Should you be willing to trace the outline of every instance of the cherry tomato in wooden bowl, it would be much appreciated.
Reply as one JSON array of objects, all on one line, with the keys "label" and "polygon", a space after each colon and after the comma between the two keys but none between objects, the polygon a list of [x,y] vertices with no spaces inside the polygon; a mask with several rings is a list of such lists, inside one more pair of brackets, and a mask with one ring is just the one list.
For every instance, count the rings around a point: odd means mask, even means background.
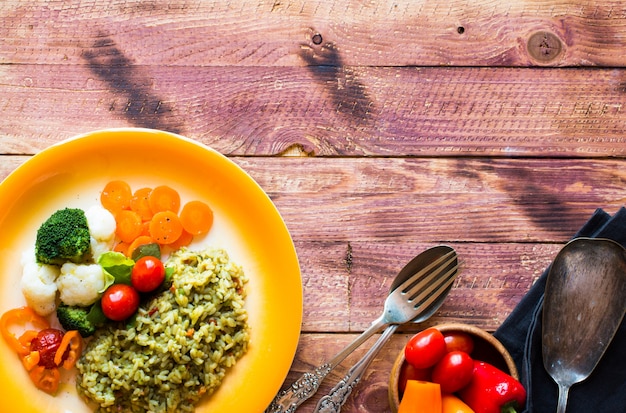
[{"label": "cherry tomato in wooden bowl", "polygon": [[[517,379],[519,378],[514,361],[504,346],[492,335],[486,331],[471,325],[455,323],[438,325],[434,327],[442,333],[444,341],[444,354],[448,352],[447,347],[452,351],[461,351],[462,348],[466,349],[471,348],[469,355],[471,359],[489,362]],[[415,366],[410,367],[405,355],[404,347],[397,356],[391,371],[389,382],[388,394],[391,411],[397,413],[400,400],[407,378],[411,380],[411,375],[415,375],[415,379],[419,380],[432,381],[437,365],[424,369],[416,369]],[[437,337],[435,333],[430,333],[431,337]],[[462,368],[454,367],[454,369],[462,370]],[[445,367],[453,368],[450,364]],[[425,379],[426,374],[431,377]],[[410,342],[415,335],[409,338]]]},{"label": "cherry tomato in wooden bowl", "polygon": [[458,331],[447,331],[444,337],[447,352],[458,351],[462,351],[468,354],[472,354],[474,347],[474,341],[469,333],[460,330]]},{"label": "cherry tomato in wooden bowl", "polygon": [[431,376],[431,381],[440,384],[441,391],[444,393],[454,393],[468,385],[472,377],[474,366],[474,361],[469,354],[463,351],[459,351],[455,350],[447,353],[440,359],[434,367]]},{"label": "cherry tomato in wooden bowl", "polygon": [[444,336],[441,331],[436,328],[432,327],[424,330],[414,335],[408,342],[405,347],[405,360],[418,369],[425,369],[434,366],[446,353],[446,345]]}]

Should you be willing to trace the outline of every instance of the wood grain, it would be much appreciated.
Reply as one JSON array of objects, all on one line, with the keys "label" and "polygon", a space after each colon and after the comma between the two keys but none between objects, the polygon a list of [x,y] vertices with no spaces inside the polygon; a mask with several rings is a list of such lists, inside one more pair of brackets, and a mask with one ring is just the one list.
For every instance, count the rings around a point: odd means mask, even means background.
[{"label": "wood grain", "polygon": [[[325,47],[339,51],[342,63],[351,66],[519,66],[541,65],[562,66],[624,66],[626,58],[622,52],[626,44],[626,6],[620,0],[605,0],[588,3],[563,1],[531,0],[511,2],[507,0],[487,1],[454,0],[445,3],[422,0],[409,0],[368,2],[359,0],[341,1],[283,0],[277,1],[126,0],[118,2],[84,2],[76,0],[60,2],[5,0],[0,5],[0,35],[4,41],[0,45],[0,63],[86,64],[85,53],[108,35],[123,41],[122,46],[134,64],[192,66],[299,66],[311,63],[301,55]],[[528,49],[529,40],[536,32],[553,34],[562,51],[547,61],[535,58]],[[555,50],[555,46],[539,42],[535,54],[545,55]],[[322,37],[318,46],[312,41],[315,34]]]},{"label": "wood grain", "polygon": [[176,132],[204,143],[227,155],[261,156],[287,154],[310,156],[452,157],[483,156],[506,157],[626,157],[626,113],[623,109],[626,74],[617,69],[560,69],[502,68],[496,71],[489,68],[442,68],[298,67],[294,68],[224,67],[115,66],[116,61],[125,61],[116,45],[110,44],[92,56],[91,66],[38,64],[0,65],[3,92],[0,96],[0,154],[32,154],[58,141],[95,129],[124,126],[148,127]]}]

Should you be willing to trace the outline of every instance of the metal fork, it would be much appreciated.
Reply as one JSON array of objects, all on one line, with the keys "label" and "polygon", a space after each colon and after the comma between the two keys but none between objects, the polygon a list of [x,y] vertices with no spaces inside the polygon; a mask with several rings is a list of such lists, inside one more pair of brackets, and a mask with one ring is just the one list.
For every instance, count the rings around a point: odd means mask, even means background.
[{"label": "metal fork", "polygon": [[[298,406],[315,394],[324,378],[353,351],[374,334],[389,325],[405,323],[420,315],[422,311],[426,312],[434,301],[438,303],[437,299],[442,293],[440,281],[442,277],[446,279],[445,286],[449,289],[455,277],[458,266],[458,260],[455,250],[447,246],[437,246],[423,252],[409,262],[398,274],[392,284],[391,291],[385,302],[384,311],[362,334],[328,362],[311,371],[305,373],[288,388],[279,393],[264,413],[293,413]],[[407,300],[411,300],[415,304],[409,305]],[[387,336],[394,332],[395,328]]]},{"label": "metal fork", "polygon": [[[444,270],[445,266],[437,268],[433,273],[439,275],[430,285],[424,288],[419,283],[402,289],[402,285],[391,294],[396,298],[389,305],[389,311],[399,310],[404,311],[405,321],[422,322],[431,317],[439,308],[445,300],[456,276],[458,266],[455,265],[445,272],[437,272],[436,270]],[[340,382],[333,388],[329,394],[321,398],[316,407],[315,412],[324,413],[339,413],[343,405],[354,388],[359,382],[362,376],[382,347],[388,341],[400,324],[393,324],[388,326],[372,347],[348,372]]]}]

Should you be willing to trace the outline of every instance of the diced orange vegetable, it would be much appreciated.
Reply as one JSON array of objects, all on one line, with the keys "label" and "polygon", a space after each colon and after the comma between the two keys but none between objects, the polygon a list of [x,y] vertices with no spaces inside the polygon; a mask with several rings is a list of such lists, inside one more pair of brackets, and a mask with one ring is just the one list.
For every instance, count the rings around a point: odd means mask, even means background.
[{"label": "diced orange vegetable", "polygon": [[32,370],[35,366],[37,366],[41,358],[40,352],[38,351],[32,351],[27,355],[23,357],[22,358],[22,362],[26,370],[28,371]]},{"label": "diced orange vegetable", "polygon": [[[72,368],[82,353],[82,338],[77,330],[70,330],[65,333],[54,357],[54,362],[57,366],[61,366],[68,370]],[[68,349],[67,358],[63,361],[63,357]]]},{"label": "diced orange vegetable", "polygon": [[210,207],[205,202],[195,200],[197,201],[191,201],[185,204],[180,214],[180,219],[184,229],[192,235],[202,235],[208,233],[213,223],[213,213]]},{"label": "diced orange vegetable", "polygon": [[167,246],[173,250],[177,250],[183,247],[185,247],[189,245],[193,240],[193,235],[189,233],[183,229],[183,230],[179,238],[173,243]]},{"label": "diced orange vegetable", "polygon": [[115,215],[116,225],[116,234],[120,240],[126,243],[130,243],[140,235],[143,229],[141,216],[137,212],[130,210],[122,210]]},{"label": "diced orange vegetable", "polygon": [[49,394],[55,394],[58,390],[60,378],[60,373],[58,368],[48,369],[42,366],[38,366],[30,370],[29,376],[36,387],[44,391]]},{"label": "diced orange vegetable", "polygon": [[442,413],[475,413],[472,409],[460,399],[452,394],[442,394]]},{"label": "diced orange vegetable", "polygon": [[169,186],[163,185],[154,188],[149,195],[148,200],[150,208],[153,214],[164,211],[170,211],[178,213],[180,206],[180,196],[178,192]]},{"label": "diced orange vegetable", "polygon": [[439,384],[424,381],[412,380],[408,380],[405,391],[398,409],[398,413],[442,413],[442,396]]},{"label": "diced orange vegetable", "polygon": [[119,180],[115,180],[107,183],[101,193],[100,200],[103,207],[115,215],[120,211],[130,208],[130,201],[132,194],[129,184],[124,181]]},{"label": "diced orange vegetable", "polygon": [[148,201],[150,193],[152,192],[152,189],[147,187],[138,189],[134,192],[130,200],[130,209],[138,213],[143,221],[148,221],[152,218],[153,214]]},{"label": "diced orange vegetable", "polygon": [[132,256],[133,252],[139,247],[142,245],[145,245],[154,243],[153,239],[148,235],[141,235],[135,239],[130,245],[127,250],[128,257]]},{"label": "diced orange vegetable", "polygon": [[150,235],[154,241],[162,245],[172,244],[180,237],[183,231],[183,227],[177,214],[172,211],[160,211],[155,214],[150,222]]},{"label": "diced orange vegetable", "polygon": [[[0,317],[0,332],[4,339],[13,350],[22,357],[30,353],[30,342],[34,337],[25,333],[18,339],[11,329],[17,326],[26,328],[29,324],[40,330],[50,327],[48,321],[44,318],[38,315],[29,307],[22,307],[9,310]],[[31,337],[29,341],[22,340],[22,337]]]}]

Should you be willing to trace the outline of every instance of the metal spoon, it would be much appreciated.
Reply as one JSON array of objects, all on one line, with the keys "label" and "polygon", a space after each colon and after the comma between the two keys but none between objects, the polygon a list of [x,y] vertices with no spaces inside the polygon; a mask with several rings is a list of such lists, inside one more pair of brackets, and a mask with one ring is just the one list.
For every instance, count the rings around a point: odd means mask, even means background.
[{"label": "metal spoon", "polygon": [[[321,398],[317,404],[315,412],[324,413],[339,413],[343,405],[347,400],[353,389],[359,382],[363,374],[366,370],[382,347],[394,333],[400,324],[392,324],[387,327],[383,333],[368,352],[351,368],[343,379],[333,388],[329,394]],[[415,323],[420,323],[425,321],[429,318],[438,310],[445,300],[456,276],[456,265],[448,271],[440,273],[440,278],[431,287],[423,290],[414,298],[407,301],[413,303],[416,315],[411,321]],[[411,292],[404,293],[410,296]],[[398,290],[406,291],[399,288]]]},{"label": "metal spoon", "polygon": [[618,243],[605,239],[578,238],[566,244],[556,257],[550,269],[546,283],[542,320],[542,350],[544,367],[557,384],[559,389],[557,413],[565,413],[568,395],[571,386],[586,379],[597,365],[620,325],[626,310],[624,299],[626,295],[626,250]]},{"label": "metal spoon", "polygon": [[[432,288],[431,284],[443,270],[455,275],[458,262],[455,250],[447,246],[437,246],[424,251],[410,261],[398,274],[391,285],[390,293],[385,302],[385,311],[357,338],[328,362],[311,371],[305,373],[288,388],[278,394],[264,413],[293,413],[297,407],[316,393],[321,383],[328,374],[351,353],[371,336],[388,325],[408,322],[415,317],[415,310],[407,304],[405,309],[398,305],[390,306],[392,301],[395,302],[400,293],[399,288],[417,287],[419,289]],[[395,290],[399,290],[397,294],[393,295]],[[401,299],[406,303],[406,297]]]}]

